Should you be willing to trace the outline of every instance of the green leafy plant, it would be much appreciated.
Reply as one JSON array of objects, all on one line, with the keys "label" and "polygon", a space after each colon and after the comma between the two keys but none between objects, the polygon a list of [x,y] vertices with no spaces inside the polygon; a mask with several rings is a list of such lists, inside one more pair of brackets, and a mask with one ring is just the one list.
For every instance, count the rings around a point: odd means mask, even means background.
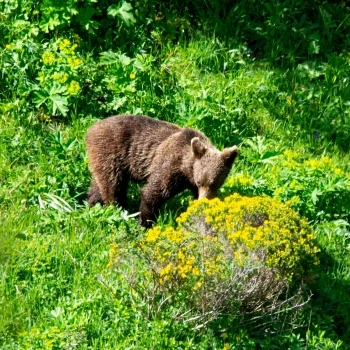
[{"label": "green leafy plant", "polygon": [[228,179],[226,186],[226,192],[238,191],[240,193],[250,194],[263,193],[271,195],[276,199],[287,203],[312,220],[317,221],[328,219],[344,219],[348,220],[350,213],[349,203],[347,199],[350,193],[350,179],[346,172],[335,163],[331,158],[324,156],[319,158],[305,159],[301,151],[290,150],[286,150],[281,154],[278,152],[269,152],[265,146],[262,151],[249,141],[248,144],[250,147],[245,154],[250,162],[256,162],[256,159],[266,165],[254,171],[254,176],[238,173]]},{"label": "green leafy plant", "polygon": [[65,116],[68,111],[67,104],[68,106],[68,101],[66,95],[67,91],[64,86],[60,86],[56,83],[52,83],[54,84],[49,88],[45,88],[36,92],[35,93],[35,97],[33,100],[37,107],[45,105],[47,109],[51,112],[54,116],[58,110],[61,114]]},{"label": "green leafy plant", "polygon": [[42,68],[38,74],[37,80],[39,81],[39,84],[34,86],[34,97],[33,101],[37,107],[45,107],[47,111],[54,116],[58,111],[61,115],[65,116],[69,110],[68,105],[74,103],[75,96],[80,92],[81,88],[82,80],[79,76],[79,68],[84,62],[79,58],[76,53],[77,44],[73,44],[69,39],[60,39],[52,44],[52,50],[45,50],[41,58]]},{"label": "green leafy plant", "polygon": [[118,17],[128,26],[135,23],[137,21],[136,20],[131,11],[133,9],[129,2],[123,1],[120,6],[116,5],[112,5],[107,9],[108,15],[112,16],[113,17]]}]

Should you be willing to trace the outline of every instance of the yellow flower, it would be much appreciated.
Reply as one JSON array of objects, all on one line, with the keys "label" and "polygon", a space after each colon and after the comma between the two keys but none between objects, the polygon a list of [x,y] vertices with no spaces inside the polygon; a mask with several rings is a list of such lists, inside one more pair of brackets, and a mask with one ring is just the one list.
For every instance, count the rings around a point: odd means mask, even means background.
[{"label": "yellow flower", "polygon": [[68,57],[67,60],[68,63],[71,68],[75,68],[81,65],[82,64],[82,60],[77,57],[78,56],[73,55],[72,57]]},{"label": "yellow flower", "polygon": [[286,201],[286,205],[293,206],[298,205],[301,201],[300,197],[298,196],[293,196],[290,200]]},{"label": "yellow flower", "polygon": [[108,261],[107,267],[110,268],[115,264],[118,262],[120,253],[118,244],[114,243],[112,243],[111,245],[110,243],[109,259],[109,263]]},{"label": "yellow flower", "polygon": [[195,291],[202,287],[204,283],[203,281],[198,281],[200,282],[197,282],[195,286],[193,288],[194,292]]},{"label": "yellow flower", "polygon": [[[151,269],[158,272],[156,280],[165,288],[170,288],[186,286],[194,293],[199,293],[199,288],[203,290],[226,280],[234,268],[257,267],[263,266],[267,268],[276,269],[282,278],[291,279],[295,273],[303,269],[301,264],[305,256],[311,265],[318,262],[317,255],[318,249],[315,243],[315,236],[305,220],[301,219],[299,214],[286,205],[280,203],[270,198],[262,197],[243,197],[236,194],[227,197],[222,201],[218,199],[209,200],[193,201],[188,208],[177,220],[177,228],[156,226],[147,231],[146,235],[137,245],[138,253],[144,253],[151,264]],[[297,205],[301,199],[295,195],[288,204]],[[120,252],[115,252],[112,256],[119,256]]]},{"label": "yellow flower", "polygon": [[304,187],[304,186],[294,179],[293,179],[289,185],[290,189],[292,189],[296,191],[302,190]]},{"label": "yellow flower", "polygon": [[130,79],[135,79],[136,77],[137,76],[133,73],[130,74]]},{"label": "yellow flower", "polygon": [[79,83],[73,80],[72,80],[68,86],[67,88],[67,92],[72,95],[73,95],[77,94],[80,90],[80,86]]},{"label": "yellow flower", "polygon": [[279,187],[280,188],[277,188],[274,192],[274,196],[276,197],[280,197],[284,191],[283,190],[283,189]]},{"label": "yellow flower", "polygon": [[333,163],[333,162],[328,156],[324,156],[322,159],[323,163],[328,165],[332,165]]},{"label": "yellow flower", "polygon": [[62,84],[66,82],[69,76],[67,75],[69,74],[63,73],[56,73],[51,76],[54,80],[55,80]]},{"label": "yellow flower", "polygon": [[10,44],[6,44],[6,49],[11,49],[11,45]]},{"label": "yellow flower", "polygon": [[55,54],[53,52],[49,51],[45,51],[42,56],[42,60],[45,65],[47,65],[53,63],[55,60]]},{"label": "yellow flower", "polygon": [[168,275],[170,272],[173,266],[172,262],[171,264],[170,262],[167,266],[160,270],[159,275],[160,273],[160,276]]},{"label": "yellow flower", "polygon": [[157,241],[161,233],[161,231],[160,227],[157,226],[149,230],[148,231],[146,235],[146,241],[148,242],[152,242],[152,243]]},{"label": "yellow flower", "polygon": [[233,177],[229,178],[227,182],[229,186],[239,186],[237,187],[251,186],[253,183],[253,179],[251,176],[242,174],[243,173],[238,173],[240,174],[237,174]]},{"label": "yellow flower", "polygon": [[290,150],[286,150],[285,149],[284,154],[288,159],[296,159],[298,157],[298,153],[296,151]]},{"label": "yellow flower", "polygon": [[70,40],[66,39],[62,39],[60,40],[59,41],[59,42],[58,46],[60,50],[61,51],[66,54],[69,54],[71,51],[71,47],[70,49],[71,44]]},{"label": "yellow flower", "polygon": [[314,170],[321,168],[322,164],[322,162],[318,160],[314,159],[312,159],[310,160],[305,162],[305,165],[310,167],[313,171]]},{"label": "yellow flower", "polygon": [[334,170],[335,175],[341,176],[345,176],[345,173],[342,169],[335,167]]},{"label": "yellow flower", "polygon": [[198,276],[200,276],[200,271],[197,267],[193,267],[192,271],[193,275]]}]

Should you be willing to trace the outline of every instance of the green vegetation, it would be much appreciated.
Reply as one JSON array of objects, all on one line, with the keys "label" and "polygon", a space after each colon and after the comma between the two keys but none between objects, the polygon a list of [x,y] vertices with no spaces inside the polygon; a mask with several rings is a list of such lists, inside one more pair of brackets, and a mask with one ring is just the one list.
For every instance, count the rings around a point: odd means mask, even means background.
[{"label": "green vegetation", "polygon": [[[350,345],[350,155],[350,9],[345,1],[236,1],[234,5],[224,1],[148,1],[38,0],[2,0],[0,7],[0,348],[5,349],[281,349],[347,349]],[[183,193],[166,204],[155,228],[147,232],[140,228],[131,214],[137,211],[139,196],[136,187],[132,189],[129,213],[110,207],[87,207],[84,197],[90,182],[84,142],[85,131],[98,119],[121,113],[145,114],[152,117],[200,129],[220,148],[238,144],[241,152],[232,172],[220,192],[223,201],[189,203],[190,193]],[[215,304],[219,286],[227,285],[225,275],[240,274],[241,267],[253,281],[248,269],[257,263],[265,273],[254,275],[263,289],[262,276],[277,267],[281,270],[273,277],[270,292],[288,285],[288,293],[274,294],[275,312],[264,316],[254,313],[254,328],[249,321],[253,319],[232,294],[224,306]],[[201,243],[195,233],[202,232],[209,242],[213,229],[234,244],[231,223],[236,220],[233,201],[250,201],[233,193],[251,198],[259,215],[237,216],[249,226],[240,229],[239,248],[234,247],[236,266],[215,239],[208,247],[207,263],[224,270],[221,274],[205,275],[198,260],[207,258],[197,251]],[[259,196],[275,216],[282,233],[270,242],[260,231],[268,213],[259,207]],[[169,252],[168,260],[158,261],[150,239],[157,231],[162,240],[155,246]],[[209,223],[195,211],[210,204],[215,215]],[[187,245],[170,244],[173,235],[190,234],[184,241],[194,244],[193,252]],[[278,312],[282,300],[290,300],[286,310],[309,301],[295,313]],[[255,237],[254,242],[271,260],[259,260],[247,237]],[[236,278],[228,281],[240,284],[243,295],[247,285]],[[226,262],[222,266],[212,259],[221,255]],[[206,297],[208,309],[199,304],[200,298]],[[180,278],[190,274],[187,284]],[[208,294],[201,293],[206,282]],[[214,311],[215,317],[208,316],[208,310]],[[286,249],[288,239],[293,249]],[[300,299],[295,305],[293,295]]]},{"label": "green vegetation", "polygon": [[[298,325],[292,320],[298,310],[308,300],[302,296],[304,291],[299,282],[308,277],[314,266],[318,264],[316,240],[310,226],[294,211],[288,207],[269,198],[255,197],[242,197],[236,194],[227,197],[222,201],[217,198],[210,201],[206,199],[192,202],[187,211],[178,217],[178,228],[156,226],[148,231],[144,237],[134,241],[130,248],[121,243],[111,245],[110,264],[118,275],[122,275],[134,291],[133,296],[140,299],[137,305],[146,307],[145,314],[147,318],[159,316],[161,310],[170,304],[172,309],[172,319],[188,322],[196,329],[204,327],[211,322],[218,319],[222,322],[229,315],[231,328],[247,324],[255,329],[256,334],[261,327],[264,333],[279,331],[291,322],[294,327]],[[266,327],[267,318],[271,326]]]}]

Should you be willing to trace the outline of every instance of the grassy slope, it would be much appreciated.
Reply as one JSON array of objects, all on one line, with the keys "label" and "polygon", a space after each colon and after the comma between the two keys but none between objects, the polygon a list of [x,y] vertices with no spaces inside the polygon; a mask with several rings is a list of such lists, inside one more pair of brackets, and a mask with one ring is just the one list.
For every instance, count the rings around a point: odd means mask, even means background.
[{"label": "grassy slope", "polygon": [[[323,250],[322,280],[314,287],[315,300],[306,313],[309,323],[305,329],[266,339],[255,338],[244,329],[234,331],[225,339],[219,331],[221,325],[214,325],[202,332],[173,321],[166,312],[157,320],[147,320],[131,297],[128,286],[107,268],[110,244],[116,241],[129,245],[134,235],[143,234],[133,219],[126,220],[118,209],[97,207],[89,210],[83,200],[89,181],[84,144],[84,134],[97,116],[70,114],[65,122],[39,122],[33,112],[22,113],[4,113],[0,119],[0,263],[0,343],[5,348],[88,348],[104,349],[147,348],[205,348],[222,349],[226,343],[235,348],[254,349],[257,343],[263,348],[273,347],[323,349],[332,349],[342,346],[346,350],[349,337],[347,321],[350,263],[347,259],[349,240],[349,233],[345,225],[320,231],[319,236]],[[266,60],[252,59],[251,52],[242,48],[237,50],[214,37],[195,35],[191,39],[172,46],[162,48],[150,74],[153,84],[143,83],[138,86],[139,95],[131,99],[119,112],[132,112],[135,103],[142,112],[183,125],[192,125],[204,131],[219,148],[240,142],[258,134],[263,135],[269,140],[269,150],[296,149],[306,158],[327,155],[345,171],[349,172],[349,158],[346,140],[349,125],[344,123],[349,114],[345,103],[349,101],[347,73],[348,58],[336,54],[327,60],[287,69]],[[249,147],[242,145],[242,156],[235,171],[256,175],[260,166],[249,161]],[[161,219],[166,223],[171,221],[188,197],[182,196],[166,206]],[[337,110],[336,103],[343,105],[343,115],[334,118],[332,126],[328,124]]]}]

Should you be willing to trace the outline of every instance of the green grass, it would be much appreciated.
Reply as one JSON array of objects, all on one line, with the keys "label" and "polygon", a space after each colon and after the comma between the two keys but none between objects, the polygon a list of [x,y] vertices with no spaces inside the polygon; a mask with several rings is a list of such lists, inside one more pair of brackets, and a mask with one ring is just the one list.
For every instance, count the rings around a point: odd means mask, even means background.
[{"label": "green grass", "polygon": [[[82,6],[66,1],[66,7],[57,7],[53,1],[34,3],[30,0],[17,3],[9,0],[0,4],[0,69],[2,76],[0,97],[0,347],[6,349],[274,349],[347,349],[350,345],[349,319],[350,311],[349,275],[350,211],[348,200],[350,193],[350,103],[349,8],[342,3],[322,2],[239,2],[233,6],[213,0],[207,2],[195,1],[186,7],[173,3],[167,7],[161,1],[152,0],[147,7],[130,0],[132,8],[109,16],[105,15],[110,4],[84,1]],[[240,157],[219,196],[237,192],[243,195],[266,195],[288,201],[297,196],[301,201],[293,207],[306,217],[315,228],[321,249],[319,269],[308,286],[313,297],[301,314],[303,327],[265,336],[251,332],[249,327],[233,328],[229,317],[220,319],[200,330],[194,330],[189,323],[178,322],[173,316],[176,310],[164,309],[157,318],[147,318],[127,282],[108,267],[110,248],[113,242],[128,248],[144,232],[133,218],[116,208],[99,206],[89,209],[84,198],[90,182],[84,139],[86,130],[99,119],[121,113],[137,113],[200,129],[221,149],[236,144],[240,146]],[[78,46],[73,50],[83,63],[72,68],[65,57],[61,63],[43,64],[42,55],[47,49],[59,56],[58,41],[66,38]],[[167,202],[157,222],[160,226],[174,225],[176,217],[187,208],[190,195],[186,192]],[[54,84],[52,74],[65,73],[81,87],[77,94],[69,94],[65,83]],[[308,161],[322,161],[326,155],[331,160],[333,168],[310,168]],[[139,196],[135,185],[130,192],[131,212],[137,212]],[[285,152],[295,150],[300,167],[292,168]],[[130,14],[136,19],[136,25],[128,27],[125,22]],[[292,179],[304,184],[304,189],[291,188]],[[95,9],[92,18],[84,8]],[[238,181],[236,175],[241,173],[246,182]]]}]

